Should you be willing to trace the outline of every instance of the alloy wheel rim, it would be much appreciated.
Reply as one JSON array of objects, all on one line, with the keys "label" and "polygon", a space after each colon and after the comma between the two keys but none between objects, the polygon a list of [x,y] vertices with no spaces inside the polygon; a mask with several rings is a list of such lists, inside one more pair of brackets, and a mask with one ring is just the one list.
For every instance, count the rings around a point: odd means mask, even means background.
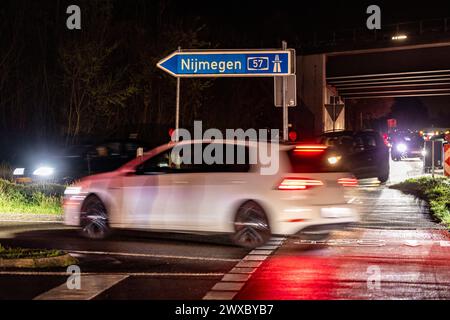
[{"label": "alloy wheel rim", "polygon": [[254,206],[249,206],[239,213],[239,219],[235,223],[235,228],[236,232],[235,236],[238,242],[245,245],[254,246],[265,242],[264,235],[270,232],[268,224],[263,214],[260,209]]},{"label": "alloy wheel rim", "polygon": [[105,209],[101,203],[95,203],[94,205],[90,206],[86,213],[84,218],[85,222],[85,225],[82,231],[87,234],[91,238],[100,238],[104,236],[108,229],[107,219]]}]

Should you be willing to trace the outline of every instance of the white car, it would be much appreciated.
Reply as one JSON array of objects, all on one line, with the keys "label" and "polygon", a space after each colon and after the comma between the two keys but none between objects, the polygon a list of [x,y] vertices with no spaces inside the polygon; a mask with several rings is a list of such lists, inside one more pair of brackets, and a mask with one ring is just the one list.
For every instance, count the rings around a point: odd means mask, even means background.
[{"label": "white car", "polygon": [[[358,221],[358,214],[345,196],[348,187],[357,186],[357,180],[347,173],[339,170],[340,157],[324,145],[289,145],[228,140],[192,140],[163,145],[133,160],[115,171],[87,177],[66,188],[64,200],[64,220],[66,225],[79,226],[86,237],[97,239],[104,238],[114,228],[195,233],[230,233],[235,244],[247,247],[255,247],[264,244],[272,234],[283,235],[301,234],[321,237],[333,230]],[[192,159],[199,149],[203,153],[207,146],[219,147],[230,154],[233,149],[232,159],[240,151],[245,153],[245,161],[222,161],[231,164],[205,163],[193,164],[177,161],[173,156],[175,148],[192,148]],[[277,170],[271,174],[262,174],[268,163],[251,157],[260,150],[270,150],[273,148],[271,159]]]}]

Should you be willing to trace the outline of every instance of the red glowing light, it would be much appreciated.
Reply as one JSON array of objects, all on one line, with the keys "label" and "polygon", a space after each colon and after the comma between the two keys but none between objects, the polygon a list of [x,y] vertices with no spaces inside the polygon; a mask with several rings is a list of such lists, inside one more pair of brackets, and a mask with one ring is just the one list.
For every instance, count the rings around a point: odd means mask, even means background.
[{"label": "red glowing light", "polygon": [[279,184],[278,189],[281,190],[306,190],[306,189],[318,186],[322,186],[323,182],[319,180],[312,179],[306,178],[298,178],[295,177],[291,178],[286,178]]},{"label": "red glowing light", "polygon": [[358,185],[358,180],[355,178],[341,178],[339,179],[338,180],[338,184],[339,184],[345,187],[354,187]]},{"label": "red glowing light", "polygon": [[315,154],[324,152],[327,148],[327,146],[323,145],[297,145],[294,150],[295,153],[315,153]]}]

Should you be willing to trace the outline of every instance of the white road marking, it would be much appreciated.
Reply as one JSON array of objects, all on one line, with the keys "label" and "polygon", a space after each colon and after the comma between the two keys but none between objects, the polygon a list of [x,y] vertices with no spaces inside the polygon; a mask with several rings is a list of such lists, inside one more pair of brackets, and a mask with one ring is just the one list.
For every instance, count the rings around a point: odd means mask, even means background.
[{"label": "white road marking", "polygon": [[256,269],[257,268],[248,268],[242,267],[244,268],[239,267],[235,267],[229,272],[232,273],[238,273],[249,274],[253,273]]},{"label": "white road marking", "polygon": [[270,241],[274,241],[272,240],[279,241],[284,241],[287,239],[284,237],[272,237],[268,240]]},{"label": "white road marking", "polygon": [[450,241],[440,241],[440,246],[443,247],[450,247]]},{"label": "white road marking", "polygon": [[129,277],[127,275],[86,275],[81,278],[81,289],[68,289],[67,284],[65,283],[42,294],[34,298],[34,300],[90,300],[94,298],[103,292],[122,281]]},{"label": "white road marking", "polygon": [[258,268],[262,263],[263,262],[257,261],[245,261],[243,260],[239,262],[235,267],[244,268]]},{"label": "white road marking", "polygon": [[236,259],[208,257],[185,256],[167,255],[152,254],[142,253],[137,253],[115,252],[89,251],[71,250],[68,252],[73,253],[92,255],[108,255],[117,256],[140,257],[158,258],[167,259],[182,259],[191,260],[212,261],[233,262],[240,261],[240,259]]},{"label": "white road marking", "polygon": [[420,245],[419,241],[415,240],[407,240],[402,243],[405,245],[414,247],[416,246],[420,246]]},{"label": "white road marking", "polygon": [[248,254],[253,255],[269,255],[271,254],[273,250],[264,250],[256,249],[252,251]]},{"label": "white road marking", "polygon": [[422,240],[394,240],[360,239],[333,239],[329,240],[323,240],[319,241],[309,240],[302,240],[293,242],[294,244],[301,245],[312,245],[345,246],[361,246],[359,247],[368,246],[366,247],[372,246],[377,247],[381,246],[394,245],[405,245],[413,247],[424,245],[428,245],[430,246],[435,245],[439,245],[443,247],[450,247],[450,241],[444,241]]},{"label": "white road marking", "polygon": [[266,245],[256,248],[249,253],[241,260],[234,267],[231,271],[223,276],[222,280],[214,285],[211,289],[203,298],[203,300],[232,300],[250,278],[253,274],[266,258],[282,245],[286,239],[277,237],[275,238],[271,238]]},{"label": "white road marking", "polygon": [[246,255],[248,256],[244,257],[244,260],[251,261],[262,261],[266,259],[268,257],[265,255]]},{"label": "white road marking", "polygon": [[249,274],[241,274],[227,273],[229,274],[224,275],[221,281],[230,282],[244,282],[248,280],[250,276]]},{"label": "white road marking", "polygon": [[[146,277],[144,276],[159,277],[157,276],[164,277],[217,277],[224,276],[226,273],[188,273],[176,272],[172,273],[164,272],[143,272],[121,273],[93,273],[87,272],[80,275],[83,276],[101,276],[106,275],[129,276],[139,276]],[[0,271],[0,275],[23,276],[64,276],[68,277],[70,275],[65,272],[45,272],[23,271]]]},{"label": "white road marking", "polygon": [[278,246],[274,245],[267,245],[259,247],[256,249],[261,250],[274,250],[278,248]]},{"label": "white road marking", "polygon": [[213,286],[212,291],[238,291],[244,286],[245,282],[219,282]]},{"label": "white road marking", "polygon": [[205,296],[203,299],[206,300],[232,300],[237,293],[237,291],[209,291]]},{"label": "white road marking", "polygon": [[270,240],[265,244],[273,246],[278,246],[282,245],[284,241],[270,241]]}]

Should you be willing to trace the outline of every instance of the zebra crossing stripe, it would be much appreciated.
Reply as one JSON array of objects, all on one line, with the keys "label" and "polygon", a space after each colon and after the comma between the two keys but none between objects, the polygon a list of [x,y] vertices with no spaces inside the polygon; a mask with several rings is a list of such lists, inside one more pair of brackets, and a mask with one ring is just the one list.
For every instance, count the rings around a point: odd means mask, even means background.
[{"label": "zebra crossing stripe", "polygon": [[203,300],[232,300],[238,293],[265,259],[283,244],[286,238],[274,237],[269,240],[265,245],[255,249],[250,252],[230,270],[230,272],[224,275],[221,281],[215,284],[211,289],[203,298]]}]

